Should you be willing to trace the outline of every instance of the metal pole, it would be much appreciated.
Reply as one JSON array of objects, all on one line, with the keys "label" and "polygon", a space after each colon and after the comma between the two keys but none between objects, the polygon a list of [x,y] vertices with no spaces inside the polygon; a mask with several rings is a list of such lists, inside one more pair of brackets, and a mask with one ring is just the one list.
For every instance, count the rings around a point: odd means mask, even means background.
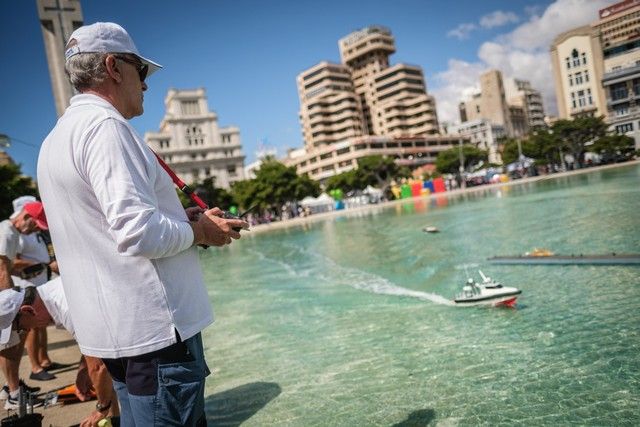
[{"label": "metal pole", "polygon": [[466,188],[466,181],[463,174],[464,172],[464,157],[462,149],[462,141],[463,140],[459,139],[459,159],[460,163],[459,167],[459,171],[461,183],[461,188],[464,189]]},{"label": "metal pole", "polygon": [[518,150],[519,155],[518,158],[519,161],[522,161],[523,155],[522,150],[521,143],[520,139],[516,139]]}]

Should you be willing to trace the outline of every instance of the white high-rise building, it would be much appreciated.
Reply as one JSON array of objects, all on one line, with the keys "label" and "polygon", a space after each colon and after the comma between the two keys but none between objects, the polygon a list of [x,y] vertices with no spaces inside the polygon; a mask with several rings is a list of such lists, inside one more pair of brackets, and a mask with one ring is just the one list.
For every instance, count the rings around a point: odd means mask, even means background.
[{"label": "white high-rise building", "polygon": [[174,171],[185,183],[194,183],[213,177],[217,187],[228,189],[233,183],[244,179],[244,156],[240,139],[240,133],[237,127],[219,127],[216,113],[209,110],[206,94],[203,88],[192,90],[182,90],[170,89],[165,99],[166,114],[160,124],[159,132],[145,132],[145,141]]}]

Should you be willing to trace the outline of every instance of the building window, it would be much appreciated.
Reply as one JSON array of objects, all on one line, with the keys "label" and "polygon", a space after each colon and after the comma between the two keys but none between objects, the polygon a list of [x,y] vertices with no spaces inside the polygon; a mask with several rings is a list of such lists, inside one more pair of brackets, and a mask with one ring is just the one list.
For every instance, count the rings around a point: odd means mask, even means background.
[{"label": "building window", "polygon": [[227,171],[228,175],[233,176],[237,175],[236,174],[236,165],[228,165],[227,167]]},{"label": "building window", "polygon": [[581,90],[577,92],[577,96],[578,106],[580,107],[584,107],[586,106],[585,91],[583,90]]},{"label": "building window", "polygon": [[610,89],[611,99],[615,101],[615,100],[626,99],[628,96],[626,82],[621,82],[623,83],[618,83],[611,86]]},{"label": "building window", "polygon": [[164,148],[169,148],[170,144],[169,145],[169,140],[160,140],[159,143],[161,149]]},{"label": "building window", "polygon": [[575,75],[575,79],[576,85],[582,84],[583,82],[582,72],[576,72]]},{"label": "building window", "polygon": [[193,115],[198,114],[200,113],[198,103],[198,101],[194,100],[192,101],[183,101],[181,104],[181,109],[183,114],[186,115]]},{"label": "building window", "polygon": [[572,64],[575,68],[576,67],[580,65],[580,59],[578,51],[575,48],[572,52]]},{"label": "building window", "polygon": [[588,88],[587,91],[587,95],[588,103],[589,105],[593,105],[593,102],[590,88]]},{"label": "building window", "polygon": [[588,70],[585,70],[584,72],[584,76],[585,82],[589,82],[589,75]]},{"label": "building window", "polygon": [[582,59],[582,64],[585,65],[587,64],[586,52],[585,54],[584,51],[581,55]]},{"label": "building window", "polygon": [[193,125],[191,125],[186,128],[185,135],[186,140],[188,146],[195,145],[204,145],[204,136],[200,127]]},{"label": "building window", "polygon": [[571,92],[572,103],[572,107],[575,109],[577,107],[576,102],[575,96],[575,92]]},{"label": "building window", "polygon": [[616,133],[620,134],[624,134],[628,132],[632,132],[633,130],[633,123],[624,123],[626,124],[618,125],[615,127],[616,131]]},{"label": "building window", "polygon": [[476,105],[476,112],[479,113],[480,113],[480,106],[478,105]]},{"label": "building window", "polygon": [[570,74],[568,75],[569,79],[569,85],[572,86],[573,86],[573,74]]},{"label": "building window", "polygon": [[571,65],[570,58],[568,57],[565,58],[566,64],[566,68],[569,69],[571,68]]},{"label": "building window", "polygon": [[622,107],[617,107],[614,111],[615,116],[617,116],[618,117],[627,115],[629,113],[629,109],[628,106],[620,106]]}]

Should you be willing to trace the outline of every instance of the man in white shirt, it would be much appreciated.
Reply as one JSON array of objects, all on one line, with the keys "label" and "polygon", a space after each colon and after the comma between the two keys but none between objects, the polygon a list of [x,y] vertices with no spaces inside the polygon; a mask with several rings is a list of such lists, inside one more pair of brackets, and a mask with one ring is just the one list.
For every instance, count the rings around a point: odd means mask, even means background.
[{"label": "man in white shirt", "polygon": [[223,218],[219,208],[187,213],[181,206],[171,179],[158,163],[154,154],[126,120],[142,114],[143,93],[147,88],[145,78],[161,66],[141,56],[127,32],[115,23],[97,23],[79,28],[72,34],[66,47],[66,68],[72,83],[79,92],[42,145],[38,165],[38,183],[43,202],[47,209],[49,225],[78,342],[83,354],[102,358],[114,379],[124,425],[201,425],[207,421],[204,415],[204,380],[209,371],[204,360],[200,331],[213,322],[213,315],[199,263],[197,245],[222,246],[240,237],[238,230],[249,226],[245,221]]},{"label": "man in white shirt", "polygon": [[[13,274],[18,275],[25,280],[27,285],[37,287],[49,281],[49,272],[58,273],[57,263],[50,253],[44,229],[30,234],[19,234],[19,245],[17,257],[13,261]],[[51,362],[47,350],[47,334],[46,327],[30,329],[27,333],[25,345],[31,365],[30,380],[45,381],[57,378],[50,371],[68,366]],[[14,212],[13,216],[19,214],[26,203],[37,202],[36,197],[25,195],[12,201]]]}]

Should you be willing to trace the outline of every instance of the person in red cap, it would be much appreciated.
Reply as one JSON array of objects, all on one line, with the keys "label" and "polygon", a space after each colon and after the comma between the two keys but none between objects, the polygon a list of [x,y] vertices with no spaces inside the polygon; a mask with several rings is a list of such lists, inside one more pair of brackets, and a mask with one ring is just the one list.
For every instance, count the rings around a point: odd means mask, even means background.
[{"label": "person in red cap", "polygon": [[44,230],[48,229],[44,208],[41,202],[36,201],[25,204],[22,210],[18,213],[13,215],[8,219],[0,222],[0,290],[12,288],[14,284],[11,276],[12,262],[18,253],[19,249],[19,238],[20,234],[31,234],[39,229]]},{"label": "person in red cap", "polygon": [[[14,288],[16,280],[21,279],[11,277],[12,264],[19,250],[19,234],[31,234],[39,229],[47,230],[48,226],[42,202],[32,202],[24,205],[21,211],[10,218],[0,222],[0,291]],[[15,403],[21,380],[19,380],[19,365],[24,345],[20,341],[20,337],[16,331],[12,330],[8,336],[0,342],[0,365],[8,385],[9,392],[5,408],[14,409]],[[29,387],[23,384],[28,391],[37,391],[40,389]]]}]

